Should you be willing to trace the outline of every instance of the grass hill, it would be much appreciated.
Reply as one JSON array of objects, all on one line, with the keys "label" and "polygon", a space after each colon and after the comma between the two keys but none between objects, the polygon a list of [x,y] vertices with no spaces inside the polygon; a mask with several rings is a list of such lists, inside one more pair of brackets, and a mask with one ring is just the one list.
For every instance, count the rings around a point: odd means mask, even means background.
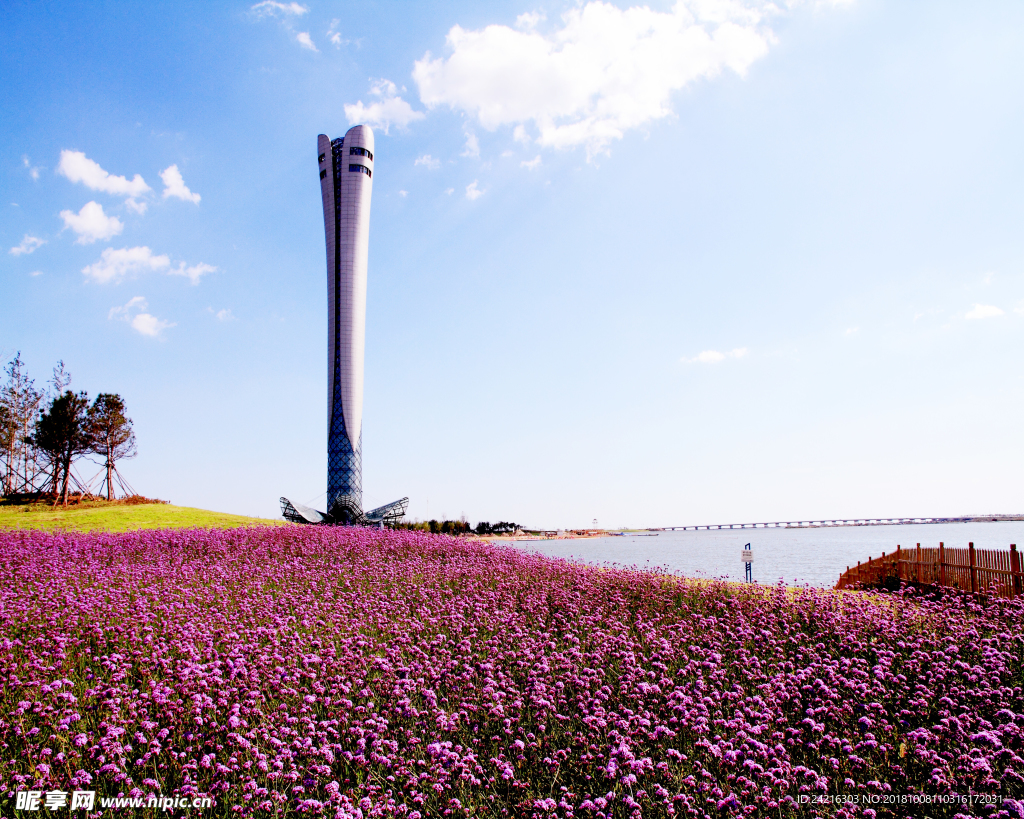
[{"label": "grass hill", "polygon": [[186,527],[227,528],[251,525],[284,525],[282,520],[256,518],[173,505],[157,501],[137,503],[109,502],[100,500],[77,503],[66,508],[43,502],[10,502],[0,499],[0,530],[13,528],[123,531],[148,528],[179,528]]}]

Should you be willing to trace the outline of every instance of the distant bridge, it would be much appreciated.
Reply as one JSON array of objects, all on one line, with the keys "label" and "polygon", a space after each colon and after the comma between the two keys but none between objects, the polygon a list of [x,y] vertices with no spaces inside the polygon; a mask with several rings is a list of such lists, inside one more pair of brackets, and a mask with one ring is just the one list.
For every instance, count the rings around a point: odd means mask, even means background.
[{"label": "distant bridge", "polygon": [[661,531],[763,529],[780,528],[795,529],[864,526],[877,526],[954,523],[1017,521],[1024,521],[1024,514],[997,514],[993,515],[975,515],[952,517],[926,517],[835,519],[784,521],[770,522],[659,527]]}]

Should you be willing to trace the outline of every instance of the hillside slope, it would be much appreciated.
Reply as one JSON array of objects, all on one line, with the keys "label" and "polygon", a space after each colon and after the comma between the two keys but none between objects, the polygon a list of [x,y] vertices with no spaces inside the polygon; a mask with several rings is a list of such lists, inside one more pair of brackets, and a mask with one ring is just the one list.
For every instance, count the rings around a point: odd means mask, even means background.
[{"label": "hillside slope", "polygon": [[284,521],[250,517],[161,503],[150,503],[131,505],[96,501],[64,508],[46,503],[20,504],[0,503],[0,529],[16,528],[124,531],[137,529],[197,527],[212,528],[227,528],[251,525],[283,525]]}]

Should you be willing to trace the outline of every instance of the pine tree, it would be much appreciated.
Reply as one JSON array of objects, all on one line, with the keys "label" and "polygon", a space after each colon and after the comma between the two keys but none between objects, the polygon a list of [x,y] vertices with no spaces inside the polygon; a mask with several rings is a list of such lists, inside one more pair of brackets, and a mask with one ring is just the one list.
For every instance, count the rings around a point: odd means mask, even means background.
[{"label": "pine tree", "polygon": [[49,458],[53,469],[52,485],[57,498],[67,504],[72,462],[76,458],[92,449],[93,440],[88,420],[89,401],[86,392],[75,394],[69,390],[53,399],[48,410],[41,413],[35,425],[35,431],[31,439],[32,444]]}]

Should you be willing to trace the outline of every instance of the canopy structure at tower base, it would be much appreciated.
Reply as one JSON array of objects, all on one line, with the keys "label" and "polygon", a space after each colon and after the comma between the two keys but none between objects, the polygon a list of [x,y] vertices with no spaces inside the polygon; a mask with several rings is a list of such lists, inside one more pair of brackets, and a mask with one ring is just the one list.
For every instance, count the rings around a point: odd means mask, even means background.
[{"label": "canopy structure at tower base", "polygon": [[282,516],[290,522],[307,525],[339,525],[384,526],[396,523],[404,517],[408,506],[409,498],[405,497],[364,513],[354,498],[342,496],[334,505],[329,513],[321,512],[305,505],[292,501],[285,497],[280,498]]}]

